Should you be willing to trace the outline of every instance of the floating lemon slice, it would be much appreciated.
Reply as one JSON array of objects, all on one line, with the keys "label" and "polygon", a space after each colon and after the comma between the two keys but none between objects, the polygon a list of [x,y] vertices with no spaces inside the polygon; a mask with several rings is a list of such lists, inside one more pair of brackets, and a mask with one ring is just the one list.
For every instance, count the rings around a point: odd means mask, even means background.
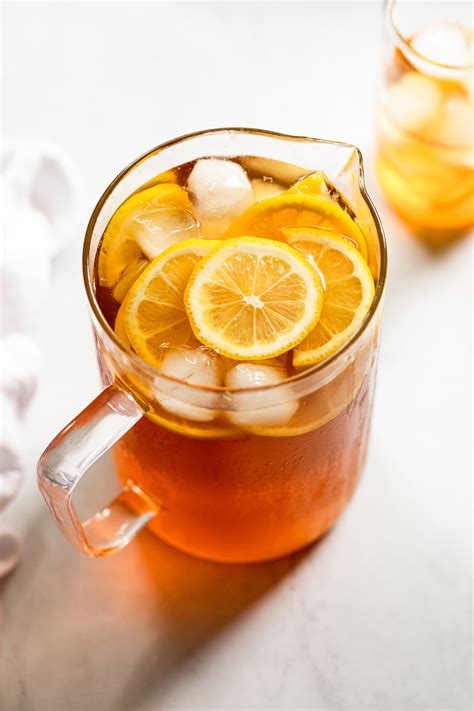
[{"label": "floating lemon slice", "polygon": [[132,262],[125,268],[119,280],[115,285],[112,291],[112,295],[115,300],[116,301],[121,304],[124,302],[129,290],[140,274],[148,266],[149,261],[145,259],[140,259]]},{"label": "floating lemon slice", "polygon": [[130,343],[137,354],[151,365],[159,366],[166,346],[173,345],[179,346],[192,345],[195,341],[184,305],[183,296],[190,274],[201,259],[222,243],[218,241],[195,238],[182,241],[166,250],[152,261],[133,285],[123,305],[123,326]]},{"label": "floating lemon slice", "polygon": [[329,197],[329,191],[325,176],[321,171],[317,171],[297,181],[290,189],[291,192],[298,192],[319,195]]},{"label": "floating lemon slice", "polygon": [[116,334],[122,343],[126,347],[130,349],[131,345],[126,332],[124,323],[125,303],[122,303],[118,311],[115,319],[114,330]]},{"label": "floating lemon slice", "polygon": [[132,195],[120,206],[111,219],[106,229],[101,246],[98,266],[99,280],[102,285],[112,287],[117,283],[123,272],[131,262],[138,260],[143,256],[141,248],[134,237],[133,226],[134,217],[146,211],[169,205],[188,210],[192,208],[186,191],[177,184],[167,183],[155,185]]},{"label": "floating lemon slice", "polygon": [[241,237],[225,241],[196,267],[189,280],[185,295],[185,304],[193,331],[200,341],[225,356],[238,360],[259,360],[276,356],[299,344],[317,323],[322,307],[323,289],[321,281],[316,271],[301,254],[284,243],[253,237]]},{"label": "floating lemon slice", "polygon": [[373,279],[367,264],[358,251],[342,237],[316,229],[296,228],[283,231],[289,243],[315,265],[324,282],[325,291],[321,316],[315,327],[293,352],[293,363],[295,367],[303,367],[318,363],[333,354],[352,336],[362,323],[372,303],[375,291]]},{"label": "floating lemon slice", "polygon": [[297,227],[324,227],[333,229],[352,240],[366,259],[367,251],[364,235],[356,223],[338,204],[328,197],[307,192],[299,192],[290,190],[281,195],[258,202],[247,210],[230,225],[225,237],[236,237],[242,235],[252,235],[277,240],[285,240],[283,229]]}]

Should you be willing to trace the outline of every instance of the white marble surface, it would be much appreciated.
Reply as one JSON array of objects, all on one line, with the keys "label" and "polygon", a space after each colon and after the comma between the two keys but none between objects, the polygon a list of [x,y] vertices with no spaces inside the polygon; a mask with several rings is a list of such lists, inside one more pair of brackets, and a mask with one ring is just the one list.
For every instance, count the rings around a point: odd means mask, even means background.
[{"label": "white marble surface", "polygon": [[[338,526],[318,545],[300,555],[266,565],[228,567],[210,564],[184,556],[145,534],[117,556],[101,561],[84,558],[60,537],[35,487],[35,460],[53,435],[96,394],[99,386],[80,273],[80,233],[73,248],[56,262],[49,303],[43,317],[44,376],[26,424],[24,454],[29,475],[20,497],[4,516],[24,536],[24,564],[0,586],[0,707],[6,711],[153,711],[164,709],[306,709],[378,711],[456,711],[470,708],[471,573],[470,390],[472,245],[466,240],[439,259],[425,253],[393,218],[374,187],[373,193],[385,223],[390,252],[390,272],[371,446],[365,476],[356,497]],[[3,24],[3,115],[5,137],[51,139],[68,151],[79,167],[85,185],[84,224],[99,193],[122,166],[149,147],[182,132],[218,125],[248,125],[352,141],[370,156],[373,135],[372,109],[380,52],[381,8],[379,3],[235,4],[65,3],[6,3]]]}]

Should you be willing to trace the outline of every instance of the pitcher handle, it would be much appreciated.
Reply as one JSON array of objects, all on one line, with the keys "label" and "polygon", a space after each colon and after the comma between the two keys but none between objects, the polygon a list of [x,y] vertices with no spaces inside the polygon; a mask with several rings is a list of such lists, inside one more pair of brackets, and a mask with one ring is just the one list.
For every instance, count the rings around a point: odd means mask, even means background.
[{"label": "pitcher handle", "polygon": [[93,464],[117,442],[142,416],[143,412],[130,394],[113,384],[108,387],[87,407],[61,431],[42,454],[38,464],[38,484],[43,497],[62,531],[68,540],[89,555],[95,557],[107,555],[119,550],[129,543],[140,530],[144,528],[159,511],[159,506],[153,503],[137,485],[130,484],[105,508],[82,523],[73,504],[72,497],[76,486]]}]

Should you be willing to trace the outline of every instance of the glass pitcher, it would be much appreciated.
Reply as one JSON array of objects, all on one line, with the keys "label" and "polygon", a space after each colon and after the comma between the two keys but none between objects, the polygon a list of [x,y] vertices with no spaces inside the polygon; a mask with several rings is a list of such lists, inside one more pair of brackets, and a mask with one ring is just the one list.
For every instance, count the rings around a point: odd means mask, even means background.
[{"label": "glass pitcher", "polygon": [[[238,128],[203,131],[174,139],[141,156],[115,178],[99,200],[88,225],[84,243],[83,270],[104,391],[55,438],[41,456],[38,467],[38,482],[42,493],[61,530],[70,541],[90,556],[103,556],[121,549],[145,526],[162,539],[188,553],[216,561],[235,562],[269,560],[289,553],[313,542],[331,527],[352,496],[363,466],[368,439],[386,272],[386,247],[380,221],[365,190],[361,152],[353,145]],[[307,174],[321,169],[346,198],[367,239],[368,262],[376,283],[375,299],[360,329],[334,356],[277,384],[256,388],[203,387],[166,375],[140,359],[119,340],[102,313],[97,300],[94,265],[100,241],[109,220],[121,203],[141,186],[173,167],[207,156],[258,156],[301,166]],[[80,521],[72,499],[78,483],[95,461],[110,448],[123,492],[104,509],[85,521]],[[290,401],[299,403],[295,416],[284,426],[270,422],[266,426],[252,427],[252,422],[265,422],[265,412]],[[165,398],[172,398],[183,406],[177,414],[162,407]],[[194,418],[196,410],[213,413],[212,418]]]}]

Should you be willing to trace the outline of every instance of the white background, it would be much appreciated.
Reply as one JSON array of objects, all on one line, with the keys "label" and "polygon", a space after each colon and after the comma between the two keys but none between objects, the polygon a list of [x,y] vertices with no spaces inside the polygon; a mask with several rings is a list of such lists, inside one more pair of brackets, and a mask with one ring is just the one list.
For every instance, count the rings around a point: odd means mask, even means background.
[{"label": "white background", "polygon": [[144,534],[119,555],[101,561],[85,559],[62,539],[38,494],[34,479],[35,460],[54,434],[97,394],[99,386],[80,270],[81,229],[74,244],[55,264],[49,302],[42,317],[43,377],[25,426],[24,453],[28,476],[20,496],[5,517],[24,536],[25,552],[22,566],[0,586],[0,703],[6,711],[146,711],[161,709],[314,709],[358,711],[460,710],[470,708],[471,561],[470,456],[470,331],[471,245],[467,239],[439,258],[425,252],[390,213],[372,180],[373,105],[380,65],[383,11],[380,3],[161,3],[6,3],[3,22],[3,138],[40,139],[58,143],[76,164],[84,185],[83,226],[103,189],[124,165],[152,146],[181,133],[214,126],[241,125],[350,141],[360,146],[366,157],[370,188],[385,225],[390,253],[390,271],[371,445],[364,479],[354,500],[334,532],[306,553],[267,565],[220,566],[189,558]]}]

